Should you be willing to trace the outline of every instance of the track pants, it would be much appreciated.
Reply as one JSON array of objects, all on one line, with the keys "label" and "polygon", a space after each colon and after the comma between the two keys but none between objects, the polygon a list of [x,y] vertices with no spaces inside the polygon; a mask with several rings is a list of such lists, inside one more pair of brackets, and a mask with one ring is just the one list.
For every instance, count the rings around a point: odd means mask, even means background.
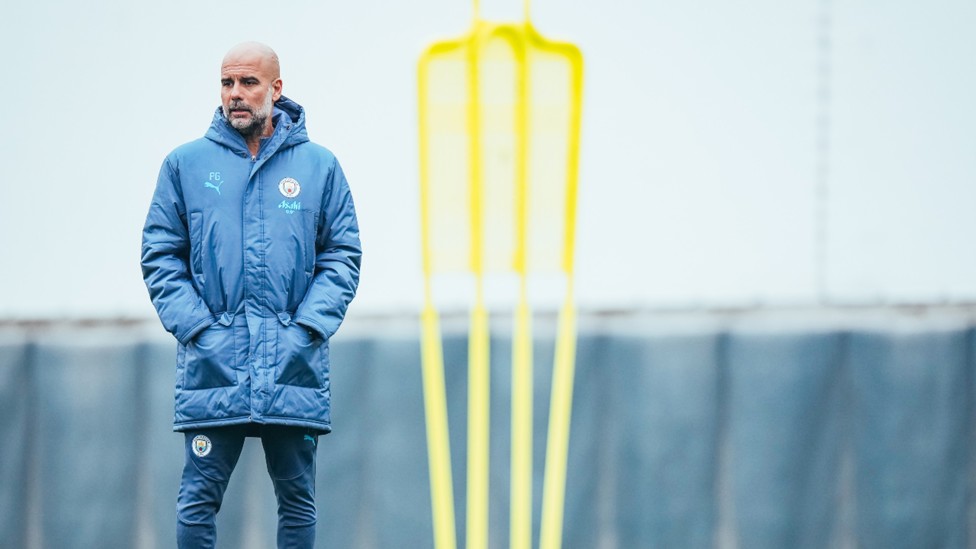
[{"label": "track pants", "polygon": [[278,504],[278,520],[277,543],[279,548],[300,549],[313,547],[315,534],[316,514],[314,494],[316,448],[318,436],[315,431],[299,427],[245,425],[185,431],[185,460],[177,507],[177,544],[179,549],[213,549],[216,541],[216,515],[220,508],[228,482],[242,451],[244,440],[247,436],[259,436],[262,440],[268,472],[273,482]]}]

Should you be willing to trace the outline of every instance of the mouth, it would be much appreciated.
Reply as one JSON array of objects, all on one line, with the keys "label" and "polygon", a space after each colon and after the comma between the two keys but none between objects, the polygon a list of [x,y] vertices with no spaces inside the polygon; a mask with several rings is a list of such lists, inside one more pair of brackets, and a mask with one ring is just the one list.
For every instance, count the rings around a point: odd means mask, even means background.
[{"label": "mouth", "polygon": [[227,111],[230,117],[235,117],[239,118],[254,115],[251,109],[245,105],[239,104],[232,104],[228,106]]}]

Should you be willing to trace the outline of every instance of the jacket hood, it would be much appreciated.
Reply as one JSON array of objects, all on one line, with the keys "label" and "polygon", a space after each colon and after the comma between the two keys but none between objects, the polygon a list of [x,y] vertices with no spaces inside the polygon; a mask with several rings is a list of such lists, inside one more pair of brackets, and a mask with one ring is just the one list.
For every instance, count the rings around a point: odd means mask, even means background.
[{"label": "jacket hood", "polygon": [[[283,95],[274,104],[272,116],[274,131],[272,135],[263,141],[258,155],[263,158],[267,157],[278,151],[309,141],[305,125],[305,112],[303,107],[294,101]],[[218,106],[209,129],[205,134],[206,138],[231,149],[235,152],[241,154],[249,154],[246,142],[239,132],[232,127],[224,115],[222,106]]]}]

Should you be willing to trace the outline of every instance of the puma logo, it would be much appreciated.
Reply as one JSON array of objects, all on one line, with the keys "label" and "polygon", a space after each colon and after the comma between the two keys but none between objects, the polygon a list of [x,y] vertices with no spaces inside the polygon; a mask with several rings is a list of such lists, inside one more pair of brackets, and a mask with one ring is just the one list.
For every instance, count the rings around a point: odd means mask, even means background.
[{"label": "puma logo", "polygon": [[220,186],[222,183],[222,181],[220,181],[215,185],[216,184],[209,182],[211,181],[205,181],[204,184],[205,188],[209,188],[214,189],[217,193],[219,195],[221,194],[220,190]]}]

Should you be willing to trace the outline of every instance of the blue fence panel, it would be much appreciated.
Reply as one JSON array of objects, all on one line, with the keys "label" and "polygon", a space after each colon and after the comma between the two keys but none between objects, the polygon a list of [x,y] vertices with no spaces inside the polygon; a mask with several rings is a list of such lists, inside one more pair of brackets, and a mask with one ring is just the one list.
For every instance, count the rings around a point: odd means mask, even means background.
[{"label": "blue fence panel", "polygon": [[[566,480],[563,534],[563,547],[570,549],[599,547],[601,539],[613,538],[613,525],[608,523],[613,520],[610,510],[602,507],[614,504],[606,496],[612,494],[616,483],[611,450],[610,425],[613,420],[609,404],[613,398],[608,380],[610,366],[606,361],[610,338],[600,334],[582,334],[578,337],[576,372]],[[546,436],[537,432],[535,436]]]},{"label": "blue fence panel", "polygon": [[853,381],[856,529],[857,546],[864,549],[888,549],[930,547],[952,549],[970,546],[968,538],[967,504],[971,493],[972,367],[969,331],[960,329],[932,332],[858,332],[851,335],[849,362]]},{"label": "blue fence panel", "polygon": [[133,546],[136,541],[136,520],[141,485],[138,470],[145,443],[142,433],[144,413],[139,380],[140,346],[110,332],[86,334],[85,341],[57,338],[37,344],[33,376],[38,411],[37,444],[39,469],[41,530],[45,547],[99,548]]},{"label": "blue fence panel", "polygon": [[837,333],[733,333],[728,336],[725,374],[728,381],[728,438],[730,446],[729,466],[733,496],[735,532],[739,547],[828,548],[838,520],[836,503],[840,487],[838,482],[843,448],[843,336]]},{"label": "blue fence panel", "polygon": [[[425,501],[423,495],[429,491],[422,384],[420,373],[420,343],[415,339],[386,339],[374,343],[370,360],[364,364],[342,363],[341,368],[362,368],[369,382],[362,393],[347,395],[345,402],[359,401],[349,411],[362,415],[365,420],[358,435],[363,443],[361,456],[365,481],[359,488],[364,491],[364,507],[361,511],[362,521],[362,537],[371,547],[428,547],[433,545],[429,505],[414,504],[405,494],[417,494],[420,501]],[[344,494],[338,493],[334,497],[342,498]]]},{"label": "blue fence panel", "polygon": [[33,459],[33,442],[32,396],[29,383],[30,346],[18,336],[0,341],[0,442],[0,470],[3,474],[0,484],[0,547],[25,547],[27,539],[28,513],[33,502],[28,492],[29,464]]},{"label": "blue fence panel", "polygon": [[141,428],[146,441],[146,459],[139,471],[148,477],[149,493],[145,504],[150,521],[151,534],[158,547],[176,547],[176,501],[183,464],[183,435],[172,431],[174,411],[174,386],[177,342],[168,336],[165,340],[150,340],[143,345],[142,354],[144,362],[142,379],[145,385],[145,422]]},{"label": "blue fence panel", "polygon": [[319,439],[317,467],[317,547],[373,547],[370,530],[375,527],[370,513],[367,492],[370,482],[367,472],[367,444],[371,434],[367,429],[370,419],[361,404],[369,390],[373,372],[369,369],[374,359],[375,340],[371,339],[346,340],[343,345],[333,343],[330,347],[333,432]]},{"label": "blue fence panel", "polygon": [[604,369],[613,377],[612,396],[608,403],[614,419],[609,426],[613,431],[614,468],[617,473],[614,510],[616,539],[619,547],[681,548],[710,546],[714,538],[717,520],[716,475],[718,469],[719,409],[719,336],[713,333],[689,335],[613,338],[605,356]]}]

